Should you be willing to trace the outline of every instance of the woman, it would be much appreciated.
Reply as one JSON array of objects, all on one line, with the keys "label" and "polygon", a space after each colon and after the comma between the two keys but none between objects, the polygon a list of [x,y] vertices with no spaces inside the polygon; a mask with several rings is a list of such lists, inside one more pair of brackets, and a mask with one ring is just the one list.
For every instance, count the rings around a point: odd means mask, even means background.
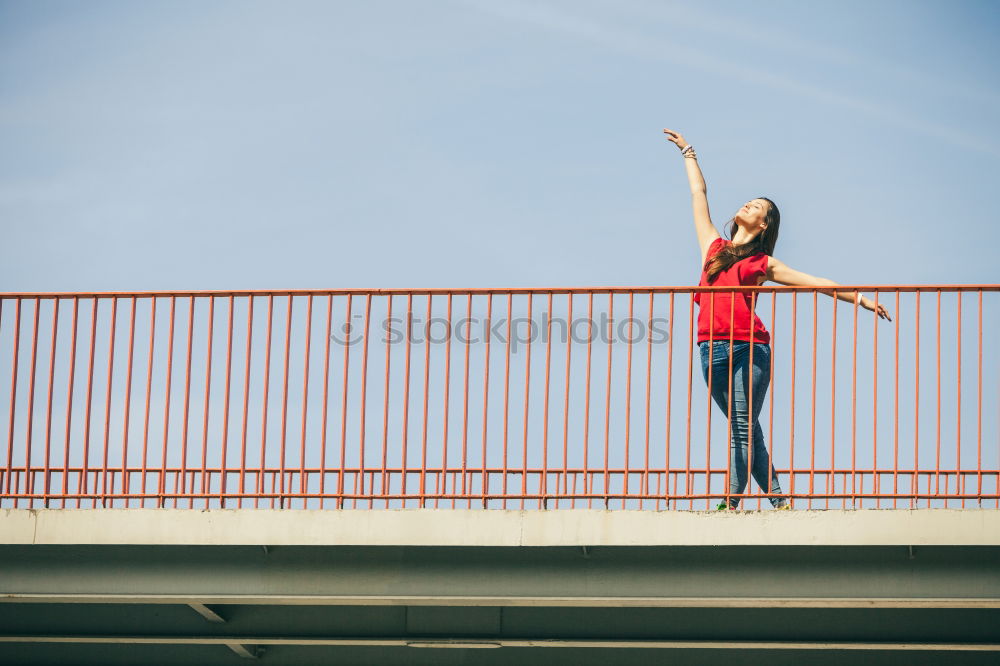
[{"label": "woman", "polygon": [[[758,485],[767,492],[772,505],[779,510],[789,508],[769,459],[758,417],[770,379],[770,336],[759,318],[753,314],[756,292],[700,292],[695,298],[699,305],[698,337],[703,373],[714,400],[731,421],[729,501],[720,503],[717,509],[737,509],[739,497],[747,486],[747,461],[748,439],[752,447],[752,473]],[[780,216],[777,206],[769,199],[762,197],[751,200],[740,209],[728,224],[731,241],[721,238],[710,219],[706,187],[694,150],[679,133],[664,128],[668,139],[679,147],[684,158],[692,196],[695,225],[701,251],[702,273],[699,286],[757,286],[768,280],[784,285],[826,287],[838,286],[836,282],[794,270],[772,256],[778,235]],[[851,291],[831,291],[836,298],[857,304],[891,321],[887,308]]]}]

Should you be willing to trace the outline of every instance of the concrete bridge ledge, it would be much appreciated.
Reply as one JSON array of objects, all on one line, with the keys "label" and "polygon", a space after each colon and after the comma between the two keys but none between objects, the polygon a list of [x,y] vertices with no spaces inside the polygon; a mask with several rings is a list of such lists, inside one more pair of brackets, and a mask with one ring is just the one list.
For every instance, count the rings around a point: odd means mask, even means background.
[{"label": "concrete bridge ledge", "polygon": [[837,546],[1000,546],[1000,509],[845,510],[819,510],[723,512],[596,510],[524,510],[405,509],[401,510],[134,509],[0,509],[0,544],[186,545],[403,546]]}]

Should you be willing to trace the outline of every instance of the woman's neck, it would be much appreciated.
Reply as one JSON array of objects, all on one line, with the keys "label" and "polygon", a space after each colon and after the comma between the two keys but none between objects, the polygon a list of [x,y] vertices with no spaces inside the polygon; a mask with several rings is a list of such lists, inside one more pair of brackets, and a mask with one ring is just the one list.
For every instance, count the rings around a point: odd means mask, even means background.
[{"label": "woman's neck", "polygon": [[732,243],[737,246],[744,245],[751,242],[756,238],[757,234],[753,234],[740,227],[737,231],[736,235],[732,238]]}]

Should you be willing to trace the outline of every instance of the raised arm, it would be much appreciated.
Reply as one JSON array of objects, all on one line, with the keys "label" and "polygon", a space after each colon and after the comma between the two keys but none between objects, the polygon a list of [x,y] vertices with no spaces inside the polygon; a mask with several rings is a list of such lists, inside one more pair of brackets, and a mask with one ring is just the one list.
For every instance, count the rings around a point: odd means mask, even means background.
[{"label": "raised arm", "polygon": [[[773,257],[768,258],[767,279],[788,286],[800,286],[833,287],[840,286],[835,282],[825,278],[813,276],[791,268],[779,260]],[[877,304],[862,295],[858,305],[874,312],[880,317],[891,321],[887,308],[881,303]],[[861,295],[857,292],[851,291],[823,290],[823,293],[831,294],[837,298],[854,304],[856,297]]]},{"label": "raised arm", "polygon": [[704,264],[709,246],[720,235],[711,221],[707,197],[707,188],[694,151],[680,134],[668,129],[662,130],[669,140],[681,149],[686,159],[684,160],[692,196],[692,203],[696,232],[701,252],[702,265]]}]

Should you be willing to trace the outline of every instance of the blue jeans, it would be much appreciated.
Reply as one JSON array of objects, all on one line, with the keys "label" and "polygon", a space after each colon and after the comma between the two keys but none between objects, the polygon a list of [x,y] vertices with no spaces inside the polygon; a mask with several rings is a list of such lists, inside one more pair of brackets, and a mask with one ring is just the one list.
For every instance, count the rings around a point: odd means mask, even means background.
[{"label": "blue jeans", "polygon": [[[732,415],[729,468],[730,474],[729,493],[733,495],[742,494],[747,485],[747,443],[752,413],[753,434],[752,471],[755,481],[767,493],[770,479],[771,504],[776,507],[783,506],[787,500],[778,496],[782,492],[776,474],[771,466],[758,418],[769,383],[771,360],[771,351],[768,344],[755,343],[753,351],[752,383],[753,395],[752,412],[749,407],[750,379],[750,342],[734,341],[732,345],[732,371],[734,390],[730,392],[730,342],[714,340],[710,361],[710,343],[706,341],[699,343],[703,373],[707,384],[710,365],[712,370],[711,385],[712,397],[725,416]],[[735,508],[739,503],[739,498],[729,498],[729,505]]]}]

